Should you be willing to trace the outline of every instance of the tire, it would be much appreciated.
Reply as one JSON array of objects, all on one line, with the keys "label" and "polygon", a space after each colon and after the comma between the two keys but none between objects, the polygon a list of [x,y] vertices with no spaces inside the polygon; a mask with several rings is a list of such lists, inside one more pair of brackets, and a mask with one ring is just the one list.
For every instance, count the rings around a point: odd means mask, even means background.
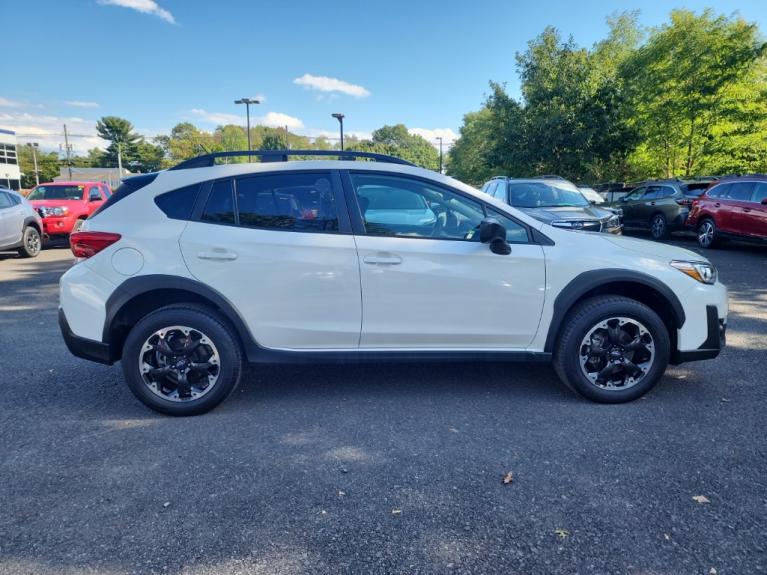
[{"label": "tire", "polygon": [[719,243],[718,230],[716,224],[712,218],[705,218],[697,227],[696,232],[698,243],[703,249],[708,249],[716,247]]},{"label": "tire", "polygon": [[664,215],[660,213],[653,215],[650,221],[650,233],[654,240],[659,241],[668,239],[670,233],[666,219]]},{"label": "tire", "polygon": [[[128,386],[138,399],[153,410],[170,415],[185,416],[202,414],[214,408],[231,395],[240,383],[243,367],[242,350],[238,339],[231,328],[214,312],[206,307],[193,304],[174,304],[157,310],[142,318],[131,330],[123,345],[122,366]],[[179,351],[189,340],[196,344],[195,349],[187,354],[164,355],[159,349]],[[180,386],[179,368],[188,385],[187,389]]]},{"label": "tire", "polygon": [[70,233],[75,233],[80,231],[82,227],[84,222],[84,218],[80,218],[76,220]]},{"label": "tire", "polygon": [[[665,371],[668,364],[670,352],[670,339],[666,326],[658,315],[646,305],[627,297],[606,295],[590,298],[578,304],[567,315],[554,352],[554,367],[562,382],[582,396],[599,403],[624,403],[643,396],[655,386]],[[625,341],[627,336],[633,340],[631,344],[638,348],[630,352],[613,346],[612,338],[604,339],[610,329],[617,329]],[[609,367],[614,373],[600,381],[599,374]],[[593,364],[583,359],[595,356],[597,361]],[[604,352],[608,347],[612,350],[599,357],[597,352]],[[642,367],[644,373],[640,374],[633,369]],[[603,338],[601,345],[595,345],[599,338]],[[626,376],[622,385],[619,381],[622,375]],[[641,361],[649,356],[649,364]],[[647,331],[642,336],[641,327]],[[630,365],[620,359],[628,359]],[[625,319],[625,325],[619,325]]]},{"label": "tire", "polygon": [[22,258],[33,258],[38,256],[42,248],[42,242],[40,233],[34,226],[26,226],[23,232],[22,239],[22,244],[17,251]]}]

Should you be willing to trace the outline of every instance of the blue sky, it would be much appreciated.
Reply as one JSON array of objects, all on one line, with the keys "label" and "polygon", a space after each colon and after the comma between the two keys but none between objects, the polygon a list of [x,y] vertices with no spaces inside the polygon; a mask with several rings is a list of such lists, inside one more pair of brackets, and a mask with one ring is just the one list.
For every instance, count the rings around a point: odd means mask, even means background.
[{"label": "blue sky", "polygon": [[708,6],[725,15],[737,12],[767,33],[767,0],[681,0],[675,3],[662,0],[609,1],[601,0],[481,1],[386,0],[379,2],[320,0],[220,0],[216,2],[192,0],[1,0],[0,7],[4,45],[14,47],[14,57],[3,59],[0,89],[0,127],[16,129],[22,143],[32,138],[50,148],[58,145],[62,123],[67,123],[78,151],[101,143],[94,135],[94,121],[104,114],[126,117],[145,135],[166,132],[179,121],[189,120],[208,131],[220,123],[244,123],[244,108],[233,104],[234,98],[263,96],[265,102],[251,110],[261,123],[290,126],[292,131],[306,135],[337,134],[337,123],[329,114],[343,111],[346,131],[365,135],[384,124],[403,123],[429,137],[457,133],[464,113],[479,108],[492,80],[506,83],[513,94],[519,92],[514,56],[549,23],[588,47],[606,35],[605,16],[617,11],[640,9],[643,26],[662,24],[673,6],[700,10]]}]

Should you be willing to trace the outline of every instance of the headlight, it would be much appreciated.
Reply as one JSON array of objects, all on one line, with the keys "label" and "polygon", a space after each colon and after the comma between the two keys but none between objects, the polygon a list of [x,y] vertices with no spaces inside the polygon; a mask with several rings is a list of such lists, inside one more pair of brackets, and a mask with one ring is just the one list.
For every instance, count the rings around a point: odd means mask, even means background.
[{"label": "headlight", "polygon": [[62,206],[50,207],[45,206],[40,208],[40,212],[43,217],[56,216],[63,216],[67,214],[68,210],[66,207]]},{"label": "headlight", "polygon": [[717,272],[715,267],[709,263],[701,262],[680,261],[675,260],[670,262],[670,265],[696,280],[705,284],[714,284],[717,279]]}]

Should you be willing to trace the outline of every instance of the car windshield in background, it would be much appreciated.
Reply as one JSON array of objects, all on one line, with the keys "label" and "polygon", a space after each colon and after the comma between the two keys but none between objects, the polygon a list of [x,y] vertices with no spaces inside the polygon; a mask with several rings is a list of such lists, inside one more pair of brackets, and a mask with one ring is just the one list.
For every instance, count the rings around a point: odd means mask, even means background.
[{"label": "car windshield in background", "polygon": [[80,200],[83,196],[83,186],[68,186],[64,185],[56,186],[40,186],[33,190],[28,197],[29,200]]},{"label": "car windshield in background", "polygon": [[554,181],[542,181],[538,182],[509,182],[510,204],[515,207],[526,208],[551,207],[586,207],[590,204],[575,186],[566,182]]},{"label": "car windshield in background", "polygon": [[703,194],[710,184],[710,182],[703,183],[693,183],[682,186],[682,190],[684,195],[690,197],[699,197]]}]

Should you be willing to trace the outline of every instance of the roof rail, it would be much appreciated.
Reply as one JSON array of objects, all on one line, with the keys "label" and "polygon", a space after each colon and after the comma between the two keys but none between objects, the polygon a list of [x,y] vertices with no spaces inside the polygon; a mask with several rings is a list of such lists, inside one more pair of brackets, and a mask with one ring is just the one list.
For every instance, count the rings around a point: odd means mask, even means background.
[{"label": "roof rail", "polygon": [[185,160],[168,169],[171,170],[178,170],[213,166],[217,158],[229,157],[254,156],[260,157],[265,162],[288,161],[289,156],[326,156],[337,157],[341,160],[363,158],[380,162],[415,166],[415,164],[393,156],[369,152],[325,150],[257,150],[253,151],[236,151],[216,152],[202,155]]},{"label": "roof rail", "polygon": [[554,174],[542,174],[544,175],[539,175],[533,176],[529,179],[555,179],[562,180],[566,179],[561,176]]}]

